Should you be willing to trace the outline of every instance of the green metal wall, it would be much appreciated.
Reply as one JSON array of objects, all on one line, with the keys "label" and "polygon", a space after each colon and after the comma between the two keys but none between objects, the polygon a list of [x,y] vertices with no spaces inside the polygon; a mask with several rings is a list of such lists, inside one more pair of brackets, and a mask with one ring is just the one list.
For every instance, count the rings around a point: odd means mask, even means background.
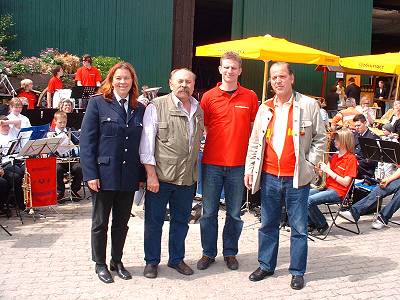
[{"label": "green metal wall", "polygon": [[[276,37],[281,37],[291,41],[343,56],[370,54],[371,48],[372,14],[373,0],[240,0],[233,0],[232,39],[252,36],[269,34]],[[296,64],[294,67],[296,79],[296,89],[306,94],[321,95],[322,73],[314,71],[316,65],[304,65]],[[242,83],[253,89],[260,95],[262,88],[263,63],[255,61],[246,61],[243,68]],[[334,74],[329,75],[328,86],[334,84]]]},{"label": "green metal wall", "polygon": [[140,84],[147,84],[151,86],[163,86],[167,92],[167,81],[172,63],[173,0],[49,0],[0,0],[0,14],[11,13],[14,17],[15,24],[16,41],[12,43],[10,48],[22,50],[24,56],[38,56],[40,50],[47,48],[57,48],[62,52],[66,51],[73,54],[80,55],[88,52],[93,56],[118,56],[134,65],[138,74]]}]

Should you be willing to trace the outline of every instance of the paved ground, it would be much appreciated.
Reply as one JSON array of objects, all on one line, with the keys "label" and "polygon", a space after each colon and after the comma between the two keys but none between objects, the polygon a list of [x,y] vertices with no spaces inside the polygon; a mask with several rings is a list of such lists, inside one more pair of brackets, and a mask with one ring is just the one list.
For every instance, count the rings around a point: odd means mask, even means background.
[{"label": "paved ground", "polygon": [[[141,208],[135,208],[138,216],[131,218],[124,258],[125,267],[133,274],[133,279],[126,282],[115,276],[115,283],[107,285],[100,282],[94,272],[94,266],[90,259],[90,202],[86,200],[78,204],[70,203],[57,208],[59,215],[50,210],[45,212],[48,218],[35,221],[26,217],[23,225],[14,217],[9,220],[1,216],[0,223],[7,226],[14,236],[9,237],[0,229],[0,299],[115,299],[221,299],[371,299],[375,298],[400,299],[400,226],[395,225],[377,232],[370,228],[371,216],[362,217],[361,228],[362,234],[358,236],[334,228],[333,233],[326,241],[310,242],[308,269],[306,276],[306,287],[300,291],[295,291],[289,288],[290,277],[287,270],[289,258],[289,233],[281,230],[280,249],[277,271],[273,277],[256,283],[250,282],[247,277],[257,266],[257,219],[247,212],[244,217],[245,225],[240,242],[240,270],[229,272],[219,255],[216,263],[204,271],[195,270],[195,274],[187,278],[166,266],[167,234],[163,237],[163,256],[157,280],[147,279],[142,276],[144,264],[143,257],[143,221]],[[187,240],[187,253],[186,262],[194,268],[197,260],[201,255],[199,224],[191,224]],[[399,212],[393,220],[400,221]],[[223,214],[220,214],[220,223],[224,221]],[[164,231],[168,232],[168,222]]]}]

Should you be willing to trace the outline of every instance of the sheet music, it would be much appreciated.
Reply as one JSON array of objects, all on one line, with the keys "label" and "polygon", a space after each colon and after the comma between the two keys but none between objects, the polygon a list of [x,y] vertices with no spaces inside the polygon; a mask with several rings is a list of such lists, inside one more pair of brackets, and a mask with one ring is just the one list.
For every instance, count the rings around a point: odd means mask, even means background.
[{"label": "sheet music", "polygon": [[[57,151],[61,156],[68,153],[69,152],[76,147],[72,142],[65,132],[63,132],[55,136],[58,138],[61,138],[61,141],[57,149]],[[51,135],[55,132],[52,132],[48,134],[49,137],[53,137],[55,135]]]}]

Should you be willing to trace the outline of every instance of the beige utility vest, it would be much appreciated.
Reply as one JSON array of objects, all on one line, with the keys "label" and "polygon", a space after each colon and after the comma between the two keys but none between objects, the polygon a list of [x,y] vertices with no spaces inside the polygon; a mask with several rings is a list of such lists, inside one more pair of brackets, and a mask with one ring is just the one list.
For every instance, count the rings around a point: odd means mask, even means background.
[{"label": "beige utility vest", "polygon": [[179,185],[185,185],[189,186],[193,184],[197,181],[198,171],[197,165],[199,148],[204,128],[204,119],[203,112],[199,105],[193,116],[194,125],[192,147],[189,147],[189,121],[186,115],[174,105],[171,93],[167,95],[157,98],[152,101],[156,108],[158,121],[158,131],[155,140],[155,149],[156,171],[159,181]]}]

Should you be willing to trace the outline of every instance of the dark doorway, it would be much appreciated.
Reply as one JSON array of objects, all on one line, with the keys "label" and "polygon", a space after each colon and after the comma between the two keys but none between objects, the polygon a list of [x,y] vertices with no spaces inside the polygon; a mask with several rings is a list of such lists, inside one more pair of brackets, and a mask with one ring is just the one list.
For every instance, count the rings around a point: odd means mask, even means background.
[{"label": "dark doorway", "polygon": [[193,43],[194,49],[193,64],[192,64],[194,73],[197,75],[196,86],[196,97],[199,101],[203,92],[213,87],[221,80],[218,70],[219,62],[219,58],[199,57],[195,57],[195,47],[202,45],[230,40],[231,38],[232,16],[232,0],[195,0],[195,7],[194,30]]}]

